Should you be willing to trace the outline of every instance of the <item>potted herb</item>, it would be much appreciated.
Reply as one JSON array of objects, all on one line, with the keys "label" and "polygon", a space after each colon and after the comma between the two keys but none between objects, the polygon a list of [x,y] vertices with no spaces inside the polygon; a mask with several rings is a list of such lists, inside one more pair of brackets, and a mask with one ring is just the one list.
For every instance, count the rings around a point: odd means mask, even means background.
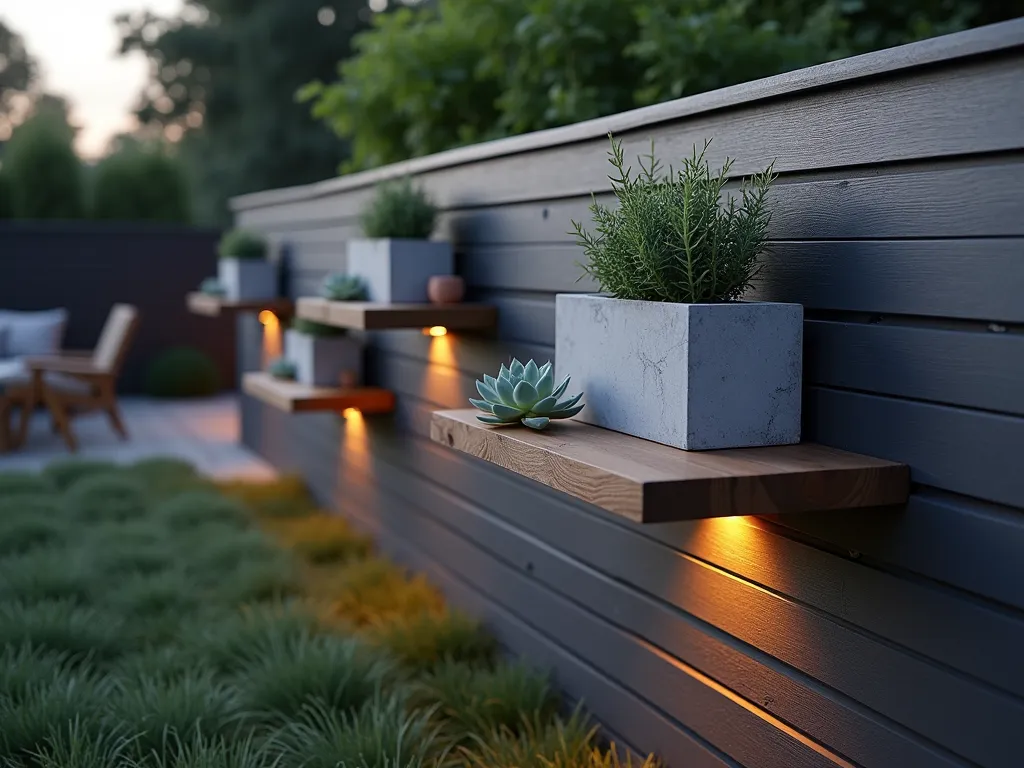
[{"label": "potted herb", "polygon": [[357,239],[348,242],[348,273],[365,281],[368,301],[387,303],[425,303],[428,299],[427,287],[430,276],[449,275],[453,272],[453,256],[450,243],[428,240],[436,226],[437,209],[422,189],[414,187],[411,180],[407,179],[383,183],[377,189],[376,196],[362,215],[362,227],[367,239]]},{"label": "potted herb", "polygon": [[306,319],[299,318],[293,321],[292,325],[285,333],[285,358],[295,365],[296,380],[303,384],[314,386],[354,386],[362,379],[362,347],[341,329]]},{"label": "potted herb", "polygon": [[267,260],[267,242],[262,236],[246,230],[234,229],[225,233],[218,246],[219,255],[218,278],[224,289],[228,299],[233,301],[272,298],[277,295],[277,277],[275,265]]},{"label": "potted herb", "polygon": [[771,214],[767,196],[775,176],[771,167],[745,181],[738,192],[721,201],[731,162],[713,175],[702,150],[683,160],[680,170],[663,173],[653,153],[642,159],[636,176],[625,165],[621,143],[613,139],[610,160],[616,172],[611,181],[618,205],[615,209],[592,203],[596,235],[572,222],[588,261],[583,269],[599,283],[604,295],[558,295],[556,299],[556,361],[560,370],[571,370],[578,384],[588,392],[588,407],[580,417],[590,423],[684,449],[697,450],[795,443],[800,441],[800,427],[803,307],[798,304],[740,301],[760,269]]}]

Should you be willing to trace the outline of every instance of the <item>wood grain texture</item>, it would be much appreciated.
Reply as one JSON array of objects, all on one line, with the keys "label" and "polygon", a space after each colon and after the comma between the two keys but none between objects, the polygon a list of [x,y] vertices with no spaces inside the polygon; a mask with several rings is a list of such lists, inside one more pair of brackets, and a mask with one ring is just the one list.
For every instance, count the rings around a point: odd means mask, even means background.
[{"label": "wood grain texture", "polygon": [[223,314],[243,312],[258,312],[264,310],[269,310],[280,316],[291,314],[293,305],[290,300],[281,298],[233,301],[226,299],[197,292],[187,294],[186,302],[189,309],[192,313],[211,317],[217,317]]},{"label": "wood grain texture", "polygon": [[290,413],[316,411],[341,411],[352,407],[367,414],[390,413],[394,406],[394,394],[386,390],[370,387],[339,389],[314,387],[291,381],[278,380],[264,372],[250,372],[243,375],[243,392],[279,409]]},{"label": "wood grain texture", "polygon": [[328,314],[328,307],[329,303],[327,299],[318,297],[302,296],[295,299],[295,307],[296,317],[299,318],[321,323],[326,323]]},{"label": "wood grain texture", "polygon": [[798,511],[844,509],[903,503],[910,491],[906,466],[809,444],[702,452],[687,452],[571,420],[553,422],[544,432],[485,426],[478,421],[476,410],[435,412],[430,433],[434,441],[485,460],[637,522],[650,523],[739,515],[781,514]]}]

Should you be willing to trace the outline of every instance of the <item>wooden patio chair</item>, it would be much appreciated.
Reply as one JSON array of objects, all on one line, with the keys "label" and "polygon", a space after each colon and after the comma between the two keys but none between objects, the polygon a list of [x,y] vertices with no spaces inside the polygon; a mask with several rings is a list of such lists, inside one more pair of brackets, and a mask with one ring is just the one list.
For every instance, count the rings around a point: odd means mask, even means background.
[{"label": "wooden patio chair", "polygon": [[81,413],[103,409],[107,413],[114,431],[124,440],[128,435],[117,406],[116,393],[116,382],[139,321],[139,313],[135,306],[118,303],[111,309],[95,349],[91,355],[71,354],[27,359],[27,366],[31,371],[34,400],[45,404],[51,416],[55,430],[60,432],[71,451],[77,450],[77,442],[70,425],[71,417]]}]

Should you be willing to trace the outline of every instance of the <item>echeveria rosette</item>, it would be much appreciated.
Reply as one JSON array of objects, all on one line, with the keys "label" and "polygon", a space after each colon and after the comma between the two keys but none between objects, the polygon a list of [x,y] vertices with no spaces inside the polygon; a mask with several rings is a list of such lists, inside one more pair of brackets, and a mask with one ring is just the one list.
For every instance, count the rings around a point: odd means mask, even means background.
[{"label": "echeveria rosette", "polygon": [[274,378],[282,380],[294,380],[297,372],[295,364],[287,359],[281,358],[277,358],[268,365],[268,373]]},{"label": "echeveria rosette", "polygon": [[479,421],[494,425],[511,424],[518,421],[530,428],[540,430],[545,428],[552,419],[570,418],[581,411],[585,405],[579,403],[582,393],[559,402],[567,387],[570,380],[568,376],[555,388],[551,362],[538,367],[532,359],[525,365],[514,358],[511,365],[507,367],[503,364],[497,378],[486,375],[475,383],[482,400],[470,399],[470,403],[488,415],[478,415]]},{"label": "echeveria rosette", "polygon": [[357,276],[341,274],[331,274],[326,277],[321,286],[321,295],[329,300],[338,301],[362,301],[366,299],[367,292],[365,284],[362,279]]}]

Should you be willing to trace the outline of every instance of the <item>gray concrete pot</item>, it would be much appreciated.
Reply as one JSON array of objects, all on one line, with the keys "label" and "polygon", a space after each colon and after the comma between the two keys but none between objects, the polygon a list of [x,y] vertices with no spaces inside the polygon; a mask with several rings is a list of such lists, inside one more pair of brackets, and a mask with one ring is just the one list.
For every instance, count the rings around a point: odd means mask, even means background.
[{"label": "gray concrete pot", "polygon": [[803,306],[796,304],[761,302],[736,302],[717,304],[682,304],[622,300],[596,295],[561,294],[556,297],[556,379],[572,375],[571,391],[583,391],[587,406],[577,418],[596,425],[687,450],[699,450],[788,444],[800,442]]},{"label": "gray concrete pot", "polygon": [[369,301],[385,303],[426,303],[428,299],[427,284],[431,276],[453,274],[454,262],[451,244],[446,242],[404,239],[360,239],[348,241],[348,273],[362,278],[366,283]]},{"label": "gray concrete pot", "polygon": [[225,298],[235,301],[244,300],[273,298],[277,296],[277,274],[275,264],[262,259],[241,259],[232,257],[218,259],[218,277],[225,289]]},{"label": "gray concrete pot", "polygon": [[360,344],[348,336],[315,336],[290,329],[285,332],[285,358],[296,366],[296,381],[305,385],[326,387],[357,386],[362,382],[362,349]]}]

